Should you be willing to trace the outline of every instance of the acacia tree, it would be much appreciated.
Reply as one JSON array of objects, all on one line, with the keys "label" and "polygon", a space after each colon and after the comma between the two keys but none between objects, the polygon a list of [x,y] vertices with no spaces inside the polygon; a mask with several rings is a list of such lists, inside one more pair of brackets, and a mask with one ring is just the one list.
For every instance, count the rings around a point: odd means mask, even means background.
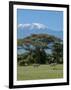
[{"label": "acacia tree", "polygon": [[[34,34],[30,36],[25,38],[24,39],[19,41],[18,39],[18,45],[21,45],[22,47],[23,48],[29,52],[27,57],[25,57],[29,59],[26,60],[30,63],[33,62],[31,63],[36,63],[45,64],[46,62],[46,55],[47,57],[45,50],[46,49],[50,48],[49,47],[48,45],[51,43],[54,43],[55,41],[59,41],[61,40],[53,36],[45,34]],[[28,58],[28,57],[29,57],[30,58]]]}]

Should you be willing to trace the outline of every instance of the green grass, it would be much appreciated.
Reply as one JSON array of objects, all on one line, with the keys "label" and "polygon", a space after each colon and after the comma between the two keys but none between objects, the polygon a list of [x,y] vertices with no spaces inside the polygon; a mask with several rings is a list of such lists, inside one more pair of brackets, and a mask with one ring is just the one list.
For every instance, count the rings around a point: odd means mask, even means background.
[{"label": "green grass", "polygon": [[59,64],[55,66],[45,65],[40,65],[39,67],[29,66],[18,66],[17,69],[17,80],[31,80],[44,79],[52,79],[59,78],[63,78],[63,65],[61,64]]}]

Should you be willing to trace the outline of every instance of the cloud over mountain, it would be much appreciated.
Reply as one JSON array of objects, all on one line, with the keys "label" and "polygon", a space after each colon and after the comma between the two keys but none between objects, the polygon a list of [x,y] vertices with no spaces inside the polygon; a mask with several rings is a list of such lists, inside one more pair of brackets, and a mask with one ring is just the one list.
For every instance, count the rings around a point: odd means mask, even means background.
[{"label": "cloud over mountain", "polygon": [[31,23],[27,23],[25,24],[20,24],[19,23],[18,28],[26,29],[29,30],[27,29],[32,29],[43,30],[49,28],[45,25],[40,23],[33,23],[29,24]]}]

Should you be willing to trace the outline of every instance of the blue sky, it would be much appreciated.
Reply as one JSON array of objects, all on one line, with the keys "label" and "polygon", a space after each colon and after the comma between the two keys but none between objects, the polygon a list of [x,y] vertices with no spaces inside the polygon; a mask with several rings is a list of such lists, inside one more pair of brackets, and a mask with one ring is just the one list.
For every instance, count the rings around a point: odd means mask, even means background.
[{"label": "blue sky", "polygon": [[56,36],[62,39],[63,39],[63,12],[61,11],[52,11],[48,10],[50,11],[46,10],[37,10],[23,9],[17,9],[17,24],[18,28],[17,33],[17,38],[23,38],[28,36],[34,33],[35,34],[41,34],[39,33],[50,34]]}]

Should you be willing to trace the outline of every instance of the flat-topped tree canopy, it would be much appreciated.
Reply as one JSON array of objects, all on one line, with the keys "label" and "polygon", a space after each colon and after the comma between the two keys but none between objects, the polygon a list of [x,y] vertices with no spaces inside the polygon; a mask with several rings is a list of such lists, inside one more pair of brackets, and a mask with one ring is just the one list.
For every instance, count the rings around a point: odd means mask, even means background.
[{"label": "flat-topped tree canopy", "polygon": [[26,37],[23,39],[19,39],[17,43],[19,46],[24,46],[24,45],[28,47],[36,47],[43,48],[47,48],[48,44],[56,42],[61,42],[62,40],[54,36],[46,34],[33,34],[30,36]]}]

